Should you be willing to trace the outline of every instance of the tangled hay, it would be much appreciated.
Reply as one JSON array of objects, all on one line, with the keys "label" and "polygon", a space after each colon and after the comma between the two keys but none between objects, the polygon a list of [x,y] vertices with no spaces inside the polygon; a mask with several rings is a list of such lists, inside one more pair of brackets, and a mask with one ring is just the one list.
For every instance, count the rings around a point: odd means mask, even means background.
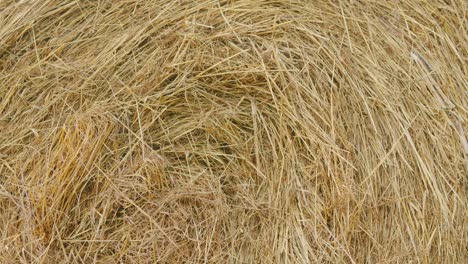
[{"label": "tangled hay", "polygon": [[465,1],[407,1],[203,0],[138,1],[2,0],[0,6],[0,263],[416,263],[467,263],[467,182],[468,168],[467,118],[467,25]]}]

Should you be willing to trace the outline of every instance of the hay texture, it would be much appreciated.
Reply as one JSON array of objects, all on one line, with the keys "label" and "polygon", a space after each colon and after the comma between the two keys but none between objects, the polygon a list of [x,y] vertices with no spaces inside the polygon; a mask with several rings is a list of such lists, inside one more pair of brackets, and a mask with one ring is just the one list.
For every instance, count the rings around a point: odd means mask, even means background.
[{"label": "hay texture", "polygon": [[95,0],[0,0],[0,263],[467,263],[467,158],[467,2],[462,0],[399,1],[213,0]]}]

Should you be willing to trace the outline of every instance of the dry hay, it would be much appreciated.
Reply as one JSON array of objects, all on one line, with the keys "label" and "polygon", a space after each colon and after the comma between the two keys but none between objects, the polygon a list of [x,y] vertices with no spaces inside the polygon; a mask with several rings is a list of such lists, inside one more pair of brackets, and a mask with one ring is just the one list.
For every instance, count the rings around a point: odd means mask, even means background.
[{"label": "dry hay", "polygon": [[146,1],[2,0],[0,4],[0,263],[427,263],[467,263],[467,254],[467,100],[467,29],[465,0],[442,1],[354,1],[244,0],[234,1],[150,0]]}]

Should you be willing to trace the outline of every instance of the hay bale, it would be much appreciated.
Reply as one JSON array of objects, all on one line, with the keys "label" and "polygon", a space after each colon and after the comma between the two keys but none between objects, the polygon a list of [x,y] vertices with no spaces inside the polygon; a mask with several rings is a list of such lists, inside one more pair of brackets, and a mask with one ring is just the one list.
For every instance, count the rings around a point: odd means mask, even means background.
[{"label": "hay bale", "polygon": [[396,262],[467,263],[467,172],[468,168],[466,59],[467,55],[466,8],[465,1],[315,1],[287,0],[191,1],[135,1],[8,0],[0,2],[0,263],[371,263]]}]

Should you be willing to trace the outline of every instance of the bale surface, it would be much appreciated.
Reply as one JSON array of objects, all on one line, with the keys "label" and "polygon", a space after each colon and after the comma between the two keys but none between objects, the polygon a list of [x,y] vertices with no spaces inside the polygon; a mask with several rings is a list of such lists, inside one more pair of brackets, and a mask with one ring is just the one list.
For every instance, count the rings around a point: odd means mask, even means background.
[{"label": "bale surface", "polygon": [[468,263],[467,188],[468,163],[467,26],[466,0],[397,1],[211,0],[86,1],[76,0],[0,0],[0,263]]}]

